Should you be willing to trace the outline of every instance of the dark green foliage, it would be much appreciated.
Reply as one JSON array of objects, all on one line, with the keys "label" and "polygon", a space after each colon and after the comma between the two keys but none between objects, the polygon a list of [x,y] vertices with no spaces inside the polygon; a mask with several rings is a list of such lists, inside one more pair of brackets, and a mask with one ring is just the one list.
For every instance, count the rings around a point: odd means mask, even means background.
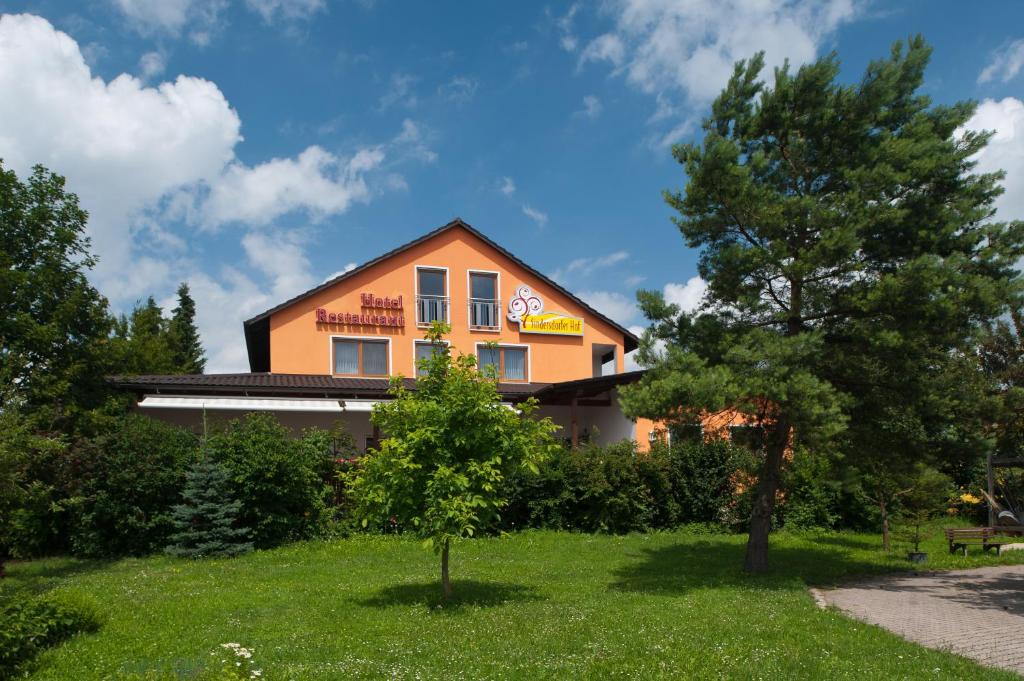
[{"label": "dark green foliage", "polygon": [[197,330],[194,323],[195,304],[190,295],[187,285],[183,283],[178,290],[178,306],[173,310],[171,319],[164,318],[162,310],[151,296],[143,303],[137,304],[129,316],[122,315],[115,325],[113,347],[116,358],[113,365],[119,374],[165,374],[201,373],[206,364]]},{"label": "dark green foliage", "polygon": [[109,336],[112,326],[105,298],[88,282],[87,273],[95,264],[86,235],[87,213],[79,207],[77,196],[66,192],[64,180],[38,165],[24,182],[0,164],[0,311],[0,410],[13,399],[19,399],[24,412],[43,431],[72,428],[85,411],[101,406],[110,394],[102,379],[109,357]]},{"label": "dark green foliage", "polygon": [[242,503],[238,522],[252,530],[252,540],[257,548],[266,548],[292,540],[311,537],[322,529],[328,518],[328,501],[331,496],[331,489],[325,482],[326,471],[333,466],[329,431],[309,430],[300,438],[295,438],[269,414],[256,413],[231,422],[222,430],[210,436],[207,446],[210,458],[228,471],[231,487],[231,496]]},{"label": "dark green foliage", "polygon": [[723,439],[716,439],[704,442],[673,442],[670,453],[672,484],[681,522],[688,523],[720,523],[729,524],[736,519],[737,487],[749,480],[741,474],[752,466],[753,456],[749,451]]},{"label": "dark green foliage", "polygon": [[231,488],[227,471],[221,466],[205,458],[194,464],[187,474],[185,486],[182,495],[184,502],[173,507],[172,518],[176,531],[170,539],[172,543],[165,549],[167,553],[181,557],[198,558],[217,556],[234,556],[252,550],[253,544],[248,539],[250,533],[247,527],[238,526],[237,517],[242,505],[240,501],[231,497]]},{"label": "dark green foliage", "polygon": [[949,477],[937,470],[924,465],[918,465],[913,475],[908,481],[910,485],[901,499],[901,508],[896,517],[898,530],[896,535],[902,540],[912,544],[915,551],[919,551],[921,542],[930,536],[935,529],[929,525],[929,521],[942,513],[950,504],[953,486]]},{"label": "dark green foliage", "polygon": [[634,441],[625,440],[608,446],[588,444],[575,448],[563,447],[533,476],[516,476],[511,483],[509,507],[503,517],[502,526],[507,529],[531,527],[592,532],[622,533],[675,527],[682,524],[705,523],[732,525],[742,496],[737,490],[751,459],[750,453],[725,441],[689,442],[679,445],[655,444],[649,452],[639,453]]},{"label": "dark green foliage", "polygon": [[187,473],[197,457],[198,440],[192,432],[144,416],[128,414],[110,431],[70,448],[62,460],[62,465],[72,474],[74,487],[66,492],[77,500],[75,510],[77,518],[71,528],[71,546],[74,553],[87,556],[140,555],[163,549],[174,529],[171,514],[172,507],[180,501]]},{"label": "dark green foliage", "polygon": [[12,678],[28,668],[32,660],[41,650],[55,645],[80,632],[91,633],[99,629],[103,621],[95,604],[91,599],[71,593],[51,593],[37,597],[18,596],[0,607],[0,679]]},{"label": "dark green foliage", "polygon": [[783,525],[789,529],[833,528],[839,521],[841,485],[836,481],[831,460],[826,456],[814,453],[804,447],[796,449],[784,473],[784,487],[786,494],[780,510]]},{"label": "dark green foliage", "polygon": [[187,283],[182,282],[177,291],[178,303],[172,312],[172,316],[168,329],[168,338],[174,364],[178,372],[189,374],[202,374],[205,368],[206,360],[195,322],[196,308]]},{"label": "dark green foliage", "polygon": [[[1024,223],[991,220],[1000,174],[974,174],[975,158],[990,136],[962,128],[976,108],[970,101],[935,107],[920,91],[931,50],[920,37],[894,46],[889,57],[870,64],[863,78],[850,85],[839,81],[839,61],[834,54],[797,69],[778,68],[769,87],[762,79],[763,54],[740,63],[703,124],[704,140],[672,149],[688,180],[685,191],[665,194],[687,246],[701,249],[699,270],[709,290],[698,312],[686,315],[656,292],[642,292],[638,300],[653,326],[641,344],[640,361],[651,369],[639,384],[621,389],[622,406],[632,415],[692,422],[699,413],[732,407],[754,415],[768,430],[753,503],[746,566],[751,572],[766,572],[768,540],[787,447],[793,442],[813,447],[836,445],[845,465],[880,479],[909,462],[940,458],[965,471],[979,454],[975,429],[984,392],[968,370],[979,322],[998,318],[1021,290],[1015,267],[1024,253]],[[655,340],[666,343],[664,352],[656,352]]]}]

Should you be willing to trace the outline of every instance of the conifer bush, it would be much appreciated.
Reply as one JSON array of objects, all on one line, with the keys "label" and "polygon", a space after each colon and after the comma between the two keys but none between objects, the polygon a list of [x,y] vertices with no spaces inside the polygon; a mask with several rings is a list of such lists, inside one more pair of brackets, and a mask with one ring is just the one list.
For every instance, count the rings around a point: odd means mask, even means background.
[{"label": "conifer bush", "polygon": [[165,549],[167,553],[181,557],[196,558],[215,556],[233,556],[253,550],[253,543],[249,540],[250,528],[238,526],[238,516],[242,505],[239,500],[231,498],[231,490],[227,470],[205,457],[195,464],[187,474],[182,503],[173,507],[172,516],[177,531],[171,538],[173,543]]}]

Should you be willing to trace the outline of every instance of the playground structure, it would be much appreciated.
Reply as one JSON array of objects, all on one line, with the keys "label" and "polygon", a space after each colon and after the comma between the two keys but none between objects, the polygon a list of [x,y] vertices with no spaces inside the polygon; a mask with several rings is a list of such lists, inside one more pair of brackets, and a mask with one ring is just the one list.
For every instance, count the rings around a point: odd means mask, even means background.
[{"label": "playground structure", "polygon": [[[996,457],[991,451],[987,457],[986,465],[987,481],[987,490],[983,493],[988,506],[988,526],[998,533],[1009,535],[1024,535],[1024,525],[1021,521],[1021,514],[1022,508],[1020,498],[1014,496],[1012,486],[996,475],[1000,469],[1024,468],[1024,457],[1019,456],[1005,457]],[[1002,502],[997,501],[997,490]]]}]

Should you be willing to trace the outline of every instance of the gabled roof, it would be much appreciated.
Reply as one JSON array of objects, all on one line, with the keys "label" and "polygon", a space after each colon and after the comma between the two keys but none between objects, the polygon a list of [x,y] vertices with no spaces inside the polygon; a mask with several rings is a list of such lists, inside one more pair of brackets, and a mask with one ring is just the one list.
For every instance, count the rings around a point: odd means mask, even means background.
[{"label": "gabled roof", "polygon": [[638,346],[638,338],[626,328],[604,315],[545,275],[527,264],[457,216],[450,222],[416,239],[398,247],[326,282],[294,297],[244,322],[244,327],[250,367],[253,372],[268,372],[270,368],[269,320],[273,314],[386,260],[452,229],[461,228],[478,238],[517,264],[548,285],[556,289],[597,318],[603,321],[622,333],[624,337],[624,349],[627,353]]}]

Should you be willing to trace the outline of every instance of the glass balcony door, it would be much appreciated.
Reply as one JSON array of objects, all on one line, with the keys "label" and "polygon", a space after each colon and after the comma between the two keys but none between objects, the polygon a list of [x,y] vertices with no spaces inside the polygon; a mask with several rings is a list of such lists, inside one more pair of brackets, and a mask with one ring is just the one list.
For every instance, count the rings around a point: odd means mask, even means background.
[{"label": "glass balcony door", "polygon": [[448,306],[450,302],[447,293],[447,271],[442,269],[424,268],[417,268],[417,288],[416,309],[418,326],[428,326],[435,321],[449,322]]},{"label": "glass balcony door", "polygon": [[476,272],[470,272],[469,324],[471,328],[478,329],[495,330],[500,328],[500,302],[497,296],[497,277],[496,273]]}]

